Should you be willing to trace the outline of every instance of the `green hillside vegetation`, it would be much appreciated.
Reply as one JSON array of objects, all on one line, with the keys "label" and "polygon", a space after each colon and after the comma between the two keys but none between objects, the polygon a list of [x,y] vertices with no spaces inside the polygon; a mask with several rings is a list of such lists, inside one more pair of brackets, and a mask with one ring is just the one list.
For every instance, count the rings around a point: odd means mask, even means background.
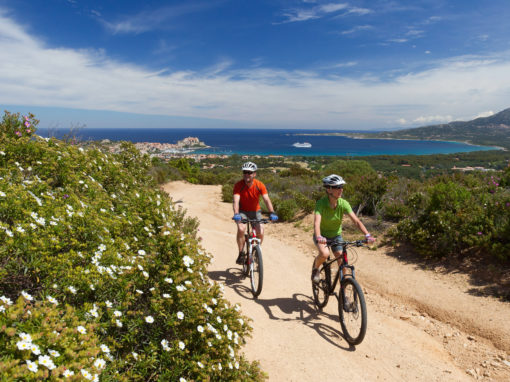
[{"label": "green hillside vegetation", "polygon": [[32,115],[24,117],[6,112],[0,125],[0,371],[2,381],[70,380],[133,381],[222,381],[233,380],[256,381],[265,379],[257,364],[247,361],[239,352],[250,329],[247,319],[223,297],[220,286],[206,277],[209,256],[200,245],[197,235],[197,220],[186,217],[157,186],[151,175],[152,163],[129,143],[124,143],[122,153],[115,155],[53,139],[42,139],[35,134],[37,122]]},{"label": "green hillside vegetation", "polygon": [[[394,244],[407,243],[425,258],[433,260],[448,258],[483,257],[489,261],[510,266],[510,168],[507,160],[498,152],[490,151],[494,156],[483,153],[472,153],[443,156],[402,156],[358,159],[311,158],[305,167],[302,162],[307,158],[298,158],[294,162],[277,157],[274,164],[269,158],[249,158],[259,165],[258,178],[266,184],[275,209],[281,220],[298,222],[301,217],[313,211],[316,200],[324,194],[321,188],[321,178],[330,173],[340,174],[347,180],[344,195],[359,216],[369,217],[381,227],[394,226],[386,234],[387,239]],[[185,179],[206,184],[222,184],[223,201],[232,202],[233,183],[241,178],[239,167],[246,160],[239,157],[227,160],[215,167],[209,168],[211,163],[196,163],[190,159],[179,159],[169,165],[154,162],[153,171],[164,173],[164,168],[171,169],[172,179]],[[451,171],[452,163],[478,163],[496,166],[490,171],[479,170],[467,172]],[[412,163],[419,171],[408,178],[405,173],[397,172],[404,163]],[[384,170],[375,170],[376,165]],[[482,161],[482,157],[493,162]]]},{"label": "green hillside vegetation", "polygon": [[452,141],[467,142],[478,145],[494,146],[503,147],[510,150],[510,108],[509,108],[489,117],[483,117],[468,121],[457,121],[446,124],[441,124],[401,130],[371,134],[355,134],[359,136],[375,138],[396,139],[414,139],[433,140]]}]

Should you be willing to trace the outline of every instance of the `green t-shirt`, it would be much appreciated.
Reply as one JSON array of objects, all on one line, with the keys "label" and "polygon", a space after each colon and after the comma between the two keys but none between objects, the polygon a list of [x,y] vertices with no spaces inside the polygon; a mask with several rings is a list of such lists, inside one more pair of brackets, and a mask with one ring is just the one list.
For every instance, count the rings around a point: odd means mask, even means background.
[{"label": "green t-shirt", "polygon": [[320,231],[321,235],[328,238],[332,238],[341,234],[342,230],[342,221],[344,213],[348,214],[353,211],[350,205],[345,199],[338,198],[337,206],[334,210],[330,207],[328,195],[316,201],[315,214],[320,214],[321,216]]}]

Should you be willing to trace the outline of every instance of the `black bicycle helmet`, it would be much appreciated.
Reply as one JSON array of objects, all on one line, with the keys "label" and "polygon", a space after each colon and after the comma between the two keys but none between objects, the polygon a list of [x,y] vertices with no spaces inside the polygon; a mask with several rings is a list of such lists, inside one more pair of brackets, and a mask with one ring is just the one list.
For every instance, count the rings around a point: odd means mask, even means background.
[{"label": "black bicycle helmet", "polygon": [[257,167],[255,163],[251,162],[245,162],[242,167],[242,171],[249,171],[253,172],[257,171]]},{"label": "black bicycle helmet", "polygon": [[342,177],[338,175],[334,174],[331,174],[322,179],[322,182],[324,187],[329,186],[341,186],[345,184],[347,184],[346,183]]}]

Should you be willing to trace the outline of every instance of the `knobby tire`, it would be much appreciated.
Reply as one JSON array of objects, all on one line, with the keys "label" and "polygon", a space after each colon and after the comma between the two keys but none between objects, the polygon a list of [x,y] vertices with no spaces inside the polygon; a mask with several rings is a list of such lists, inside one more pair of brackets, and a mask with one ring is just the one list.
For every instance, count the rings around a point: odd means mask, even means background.
[{"label": "knobby tire", "polygon": [[[367,311],[364,296],[361,288],[357,281],[351,277],[347,277],[342,280],[338,301],[338,306],[340,323],[343,331],[344,337],[349,344],[354,345],[360,344],[363,340],[365,336],[367,327]],[[344,297],[346,297],[348,305],[344,307]]]},{"label": "knobby tire", "polygon": [[253,247],[252,258],[252,263],[250,267],[250,275],[251,287],[252,293],[255,298],[260,295],[262,290],[263,280],[263,267],[262,252],[260,247],[261,246],[257,245]]},{"label": "knobby tire", "polygon": [[[325,267],[320,267],[320,279],[319,283],[314,283],[312,279],[312,287],[315,306],[320,310],[327,305],[329,297],[329,293],[331,281],[331,270],[329,266]],[[312,271],[314,265],[314,261],[312,265]]]}]

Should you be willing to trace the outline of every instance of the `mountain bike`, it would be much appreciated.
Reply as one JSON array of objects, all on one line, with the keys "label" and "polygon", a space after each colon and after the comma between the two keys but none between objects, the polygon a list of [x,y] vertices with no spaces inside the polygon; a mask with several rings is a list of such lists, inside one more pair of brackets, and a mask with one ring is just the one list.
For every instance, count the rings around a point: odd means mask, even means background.
[{"label": "mountain bike", "polygon": [[[364,296],[361,288],[355,277],[355,270],[354,266],[348,264],[347,249],[351,247],[359,247],[363,246],[369,241],[365,240],[349,241],[342,241],[328,240],[326,244],[329,248],[336,246],[342,246],[342,253],[340,257],[334,258],[330,255],[320,268],[320,281],[317,283],[312,282],[313,295],[315,304],[319,310],[326,306],[330,295],[336,295],[338,302],[339,320],[346,340],[349,344],[354,345],[360,344],[363,340],[365,336],[367,327],[367,311]],[[333,281],[331,266],[334,262],[338,262],[339,266]],[[338,281],[340,281],[340,286],[338,294],[334,292]],[[350,272],[346,273],[347,268]]]},{"label": "mountain bike", "polygon": [[263,266],[262,253],[260,245],[260,239],[256,237],[256,232],[253,226],[257,224],[265,224],[271,221],[267,219],[242,219],[241,222],[247,224],[247,229],[245,235],[246,254],[242,269],[242,272],[245,277],[250,277],[251,291],[255,298],[261,294],[263,282]]}]

